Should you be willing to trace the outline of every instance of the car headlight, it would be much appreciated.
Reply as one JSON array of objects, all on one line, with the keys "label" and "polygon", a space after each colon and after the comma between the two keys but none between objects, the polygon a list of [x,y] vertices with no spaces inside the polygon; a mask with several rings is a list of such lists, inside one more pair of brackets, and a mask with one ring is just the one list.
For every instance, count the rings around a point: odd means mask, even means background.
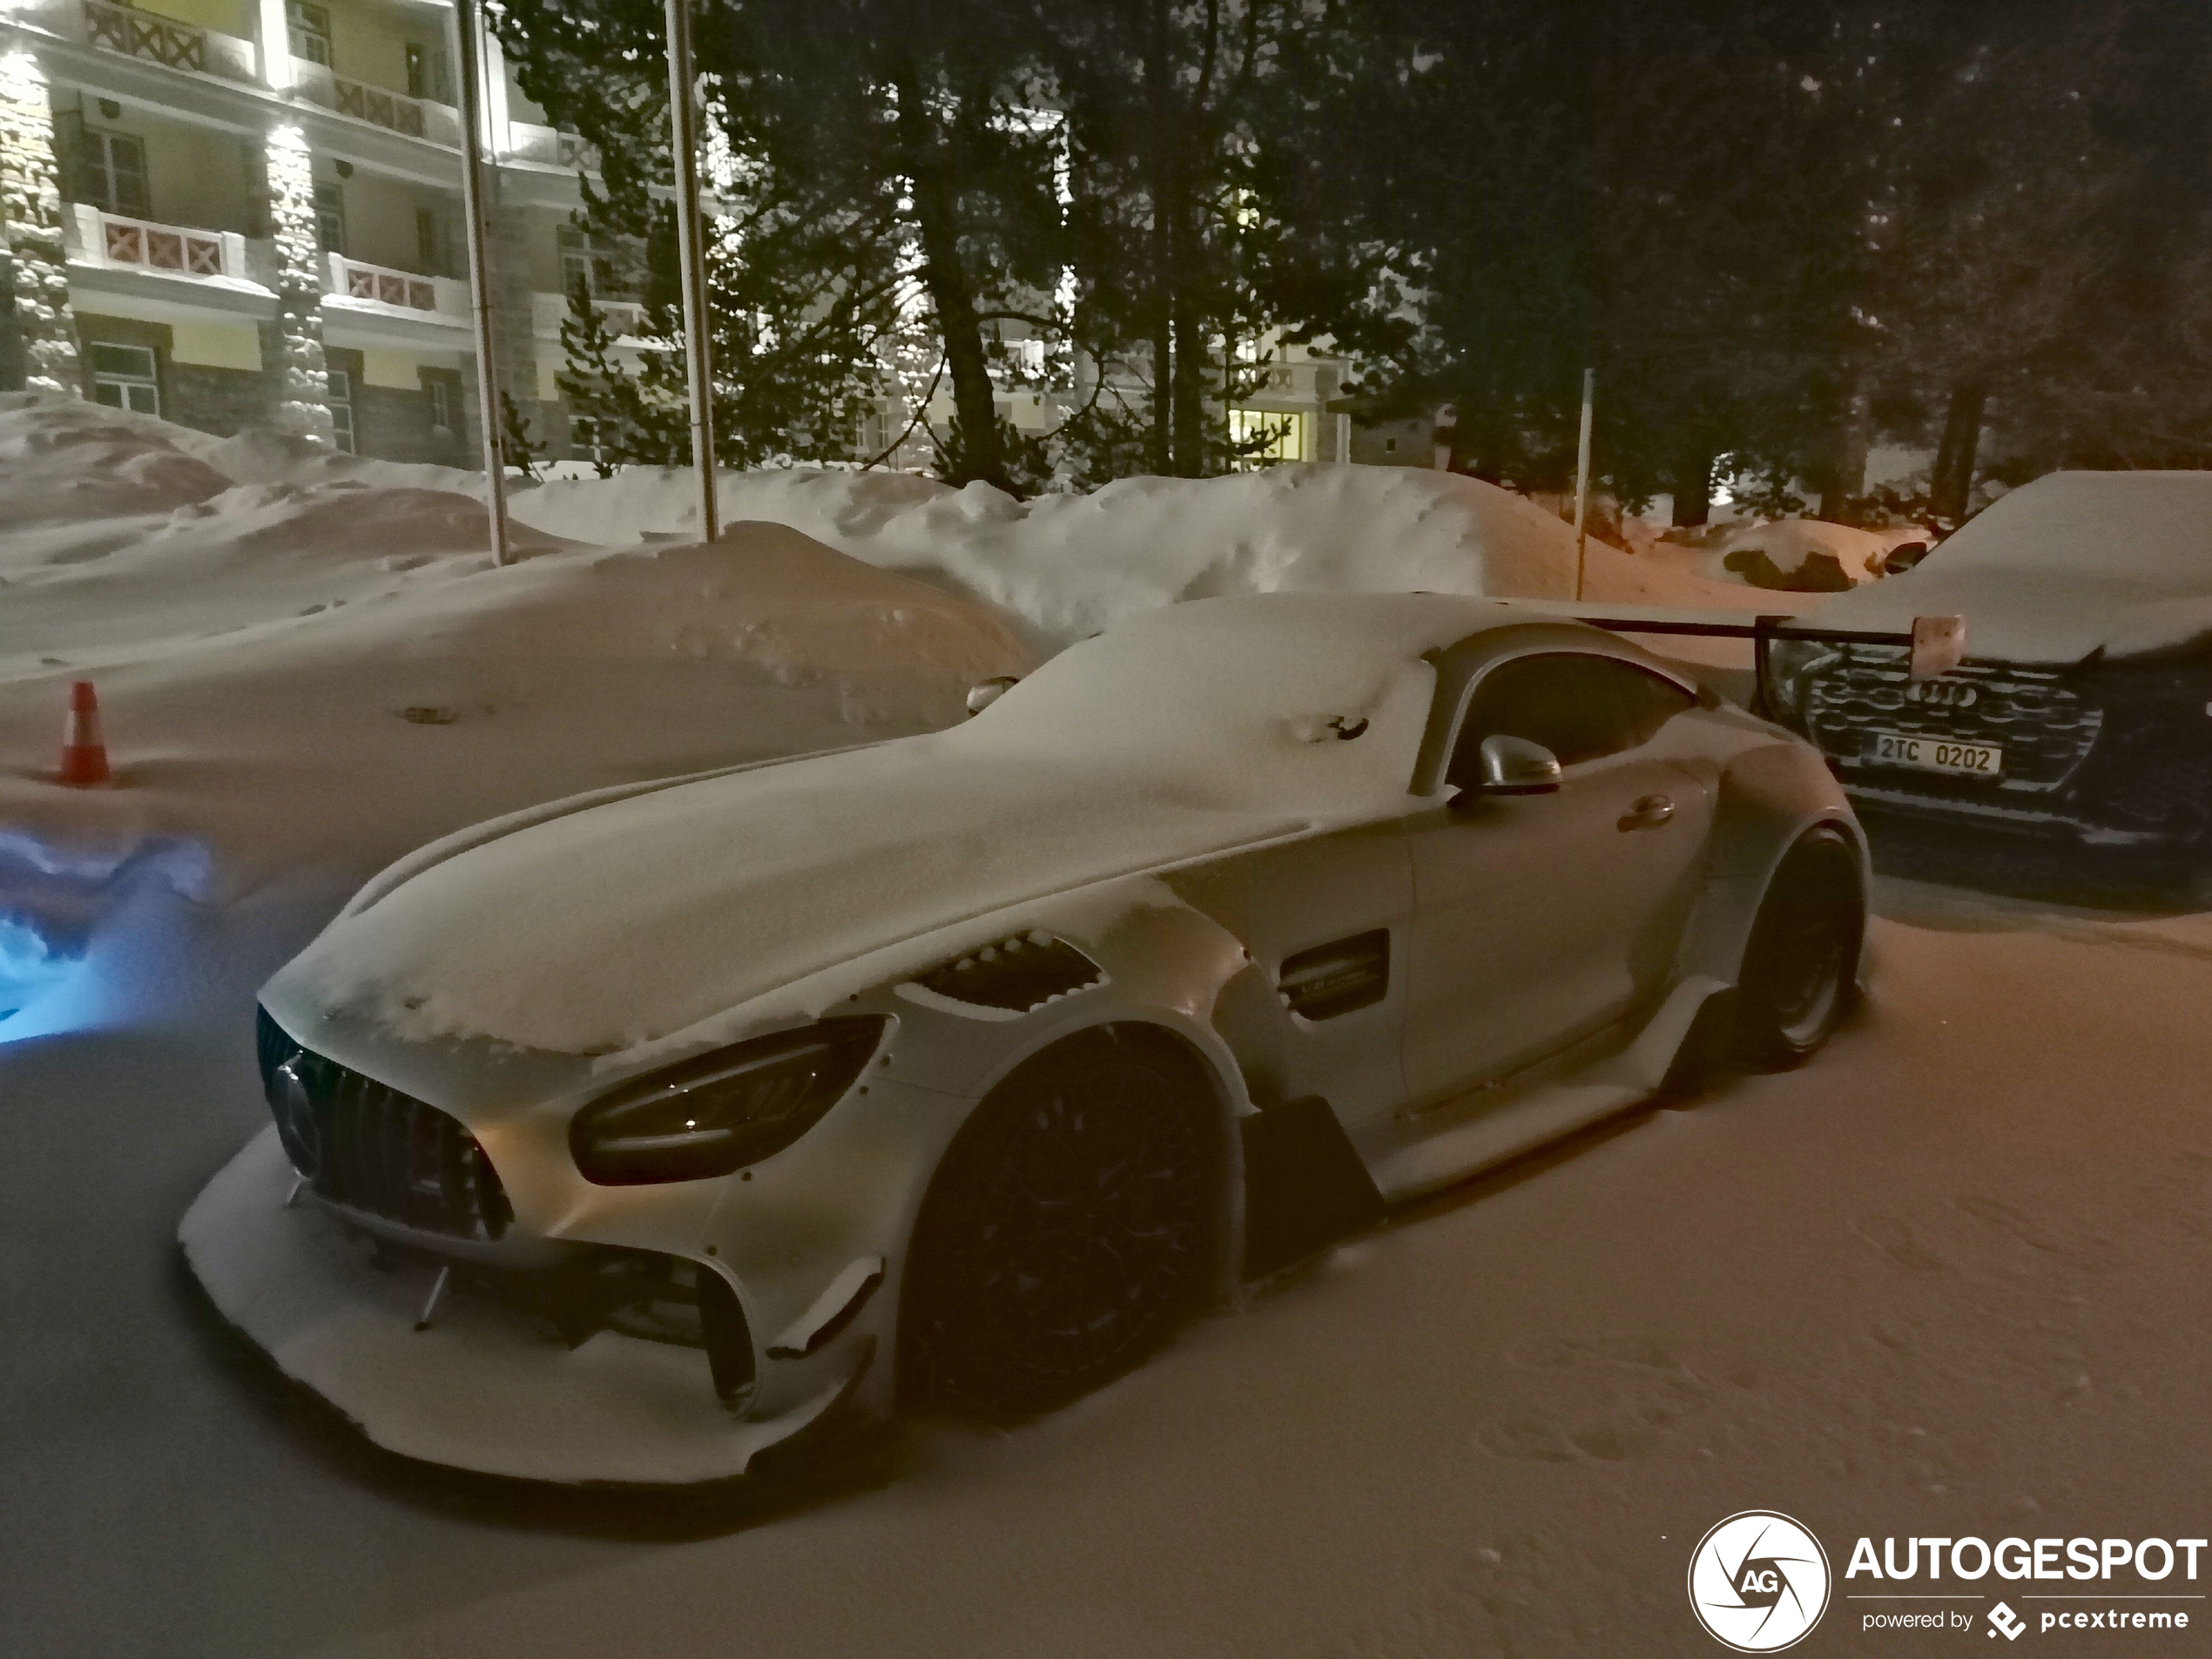
[{"label": "car headlight", "polygon": [[1767,651],[1767,682],[1764,689],[1769,707],[1775,718],[1800,731],[1805,727],[1805,694],[1815,674],[1840,659],[1842,653],[1831,644],[1814,640],[1783,638],[1772,641]]},{"label": "car headlight", "polygon": [[721,1177],[773,1155],[796,1141],[848,1090],[878,1045],[886,1021],[880,1017],[840,1017],[715,1051],[633,1082],[582,1109],[570,1126],[570,1150],[580,1173],[597,1185],[646,1184]]}]

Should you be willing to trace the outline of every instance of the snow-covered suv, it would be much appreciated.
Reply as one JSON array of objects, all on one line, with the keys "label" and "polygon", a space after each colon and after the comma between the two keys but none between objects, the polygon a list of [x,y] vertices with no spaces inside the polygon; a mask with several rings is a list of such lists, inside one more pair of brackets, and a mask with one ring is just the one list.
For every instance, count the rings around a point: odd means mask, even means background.
[{"label": "snow-covered suv", "polygon": [[2001,828],[2055,833],[2090,842],[2172,848],[2202,846],[2212,827],[2212,472],[2064,473],[2049,475],[2005,496],[1905,574],[1837,597],[1821,610],[1820,624],[1848,630],[1901,629],[1921,613],[1962,615],[1972,655],[1946,675],[1913,682],[1901,645],[1780,641],[1772,648],[1767,694],[1781,718],[1817,743],[1859,802]]}]

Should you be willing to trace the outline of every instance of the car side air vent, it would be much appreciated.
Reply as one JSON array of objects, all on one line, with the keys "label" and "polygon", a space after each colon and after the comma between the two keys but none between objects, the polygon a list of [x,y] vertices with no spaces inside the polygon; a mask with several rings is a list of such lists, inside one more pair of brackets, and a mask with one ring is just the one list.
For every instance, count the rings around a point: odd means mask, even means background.
[{"label": "car side air vent", "polygon": [[1034,1011],[1048,1002],[1102,982],[1102,970],[1079,950],[1052,935],[1040,931],[1001,940],[918,977],[915,982],[937,995],[973,1005],[1016,1012]]},{"label": "car side air vent", "polygon": [[1382,1001],[1388,988],[1389,936],[1387,929],[1379,929],[1308,949],[1285,959],[1278,987],[1283,1004],[1299,1016],[1311,1021],[1324,1020]]}]

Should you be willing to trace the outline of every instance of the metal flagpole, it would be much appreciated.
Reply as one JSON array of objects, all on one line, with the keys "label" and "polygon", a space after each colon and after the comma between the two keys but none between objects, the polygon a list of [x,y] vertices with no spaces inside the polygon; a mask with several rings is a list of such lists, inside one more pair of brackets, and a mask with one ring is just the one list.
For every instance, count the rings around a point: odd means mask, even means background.
[{"label": "metal flagpole", "polygon": [[509,563],[501,402],[482,184],[483,90],[477,0],[459,0],[455,8],[463,136],[462,190],[472,311],[492,549],[497,565]]},{"label": "metal flagpole", "polygon": [[1577,546],[1575,598],[1579,603],[1583,598],[1586,545],[1586,522],[1592,434],[1595,368],[1586,368],[1583,381],[1578,450],[1575,521]]},{"label": "metal flagpole", "polygon": [[715,540],[719,528],[715,473],[711,371],[697,166],[698,122],[691,50],[689,0],[666,0],[671,127],[683,310],[693,462],[699,482],[701,540]]}]

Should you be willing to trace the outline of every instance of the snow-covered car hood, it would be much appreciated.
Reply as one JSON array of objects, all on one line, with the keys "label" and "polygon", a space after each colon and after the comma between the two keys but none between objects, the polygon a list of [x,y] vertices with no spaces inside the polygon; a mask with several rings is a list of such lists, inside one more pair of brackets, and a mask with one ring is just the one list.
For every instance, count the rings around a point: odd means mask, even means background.
[{"label": "snow-covered car hood", "polygon": [[1927,563],[1908,574],[1837,596],[1819,610],[1819,622],[1849,629],[1905,631],[1916,616],[1958,614],[1966,618],[1967,654],[1973,658],[2028,664],[2074,664],[2101,650],[2111,658],[2148,655],[2212,636],[2212,594],[2201,586],[2175,581],[2067,572],[1943,569],[1939,549]]},{"label": "snow-covered car hood", "polygon": [[2072,664],[2101,650],[2107,658],[2139,657],[2212,637],[2212,472],[2052,473],[2008,494],[1970,522],[1908,574],[1838,596],[1821,609],[1821,621],[1846,627],[1903,631],[1917,615],[1957,614],[1965,617],[1969,657],[2033,664]]},{"label": "snow-covered car hood", "polygon": [[372,886],[271,984],[273,1000],[341,1013],[402,1041],[485,1038],[553,1055],[610,1055],[670,1035],[835,965],[1022,902],[1334,823],[1402,811],[1435,675],[1418,654],[1508,617],[1497,606],[1438,597],[1271,596],[1183,604],[1069,649],[977,719],[948,732],[693,780],[536,820],[442,856],[436,846]]}]

